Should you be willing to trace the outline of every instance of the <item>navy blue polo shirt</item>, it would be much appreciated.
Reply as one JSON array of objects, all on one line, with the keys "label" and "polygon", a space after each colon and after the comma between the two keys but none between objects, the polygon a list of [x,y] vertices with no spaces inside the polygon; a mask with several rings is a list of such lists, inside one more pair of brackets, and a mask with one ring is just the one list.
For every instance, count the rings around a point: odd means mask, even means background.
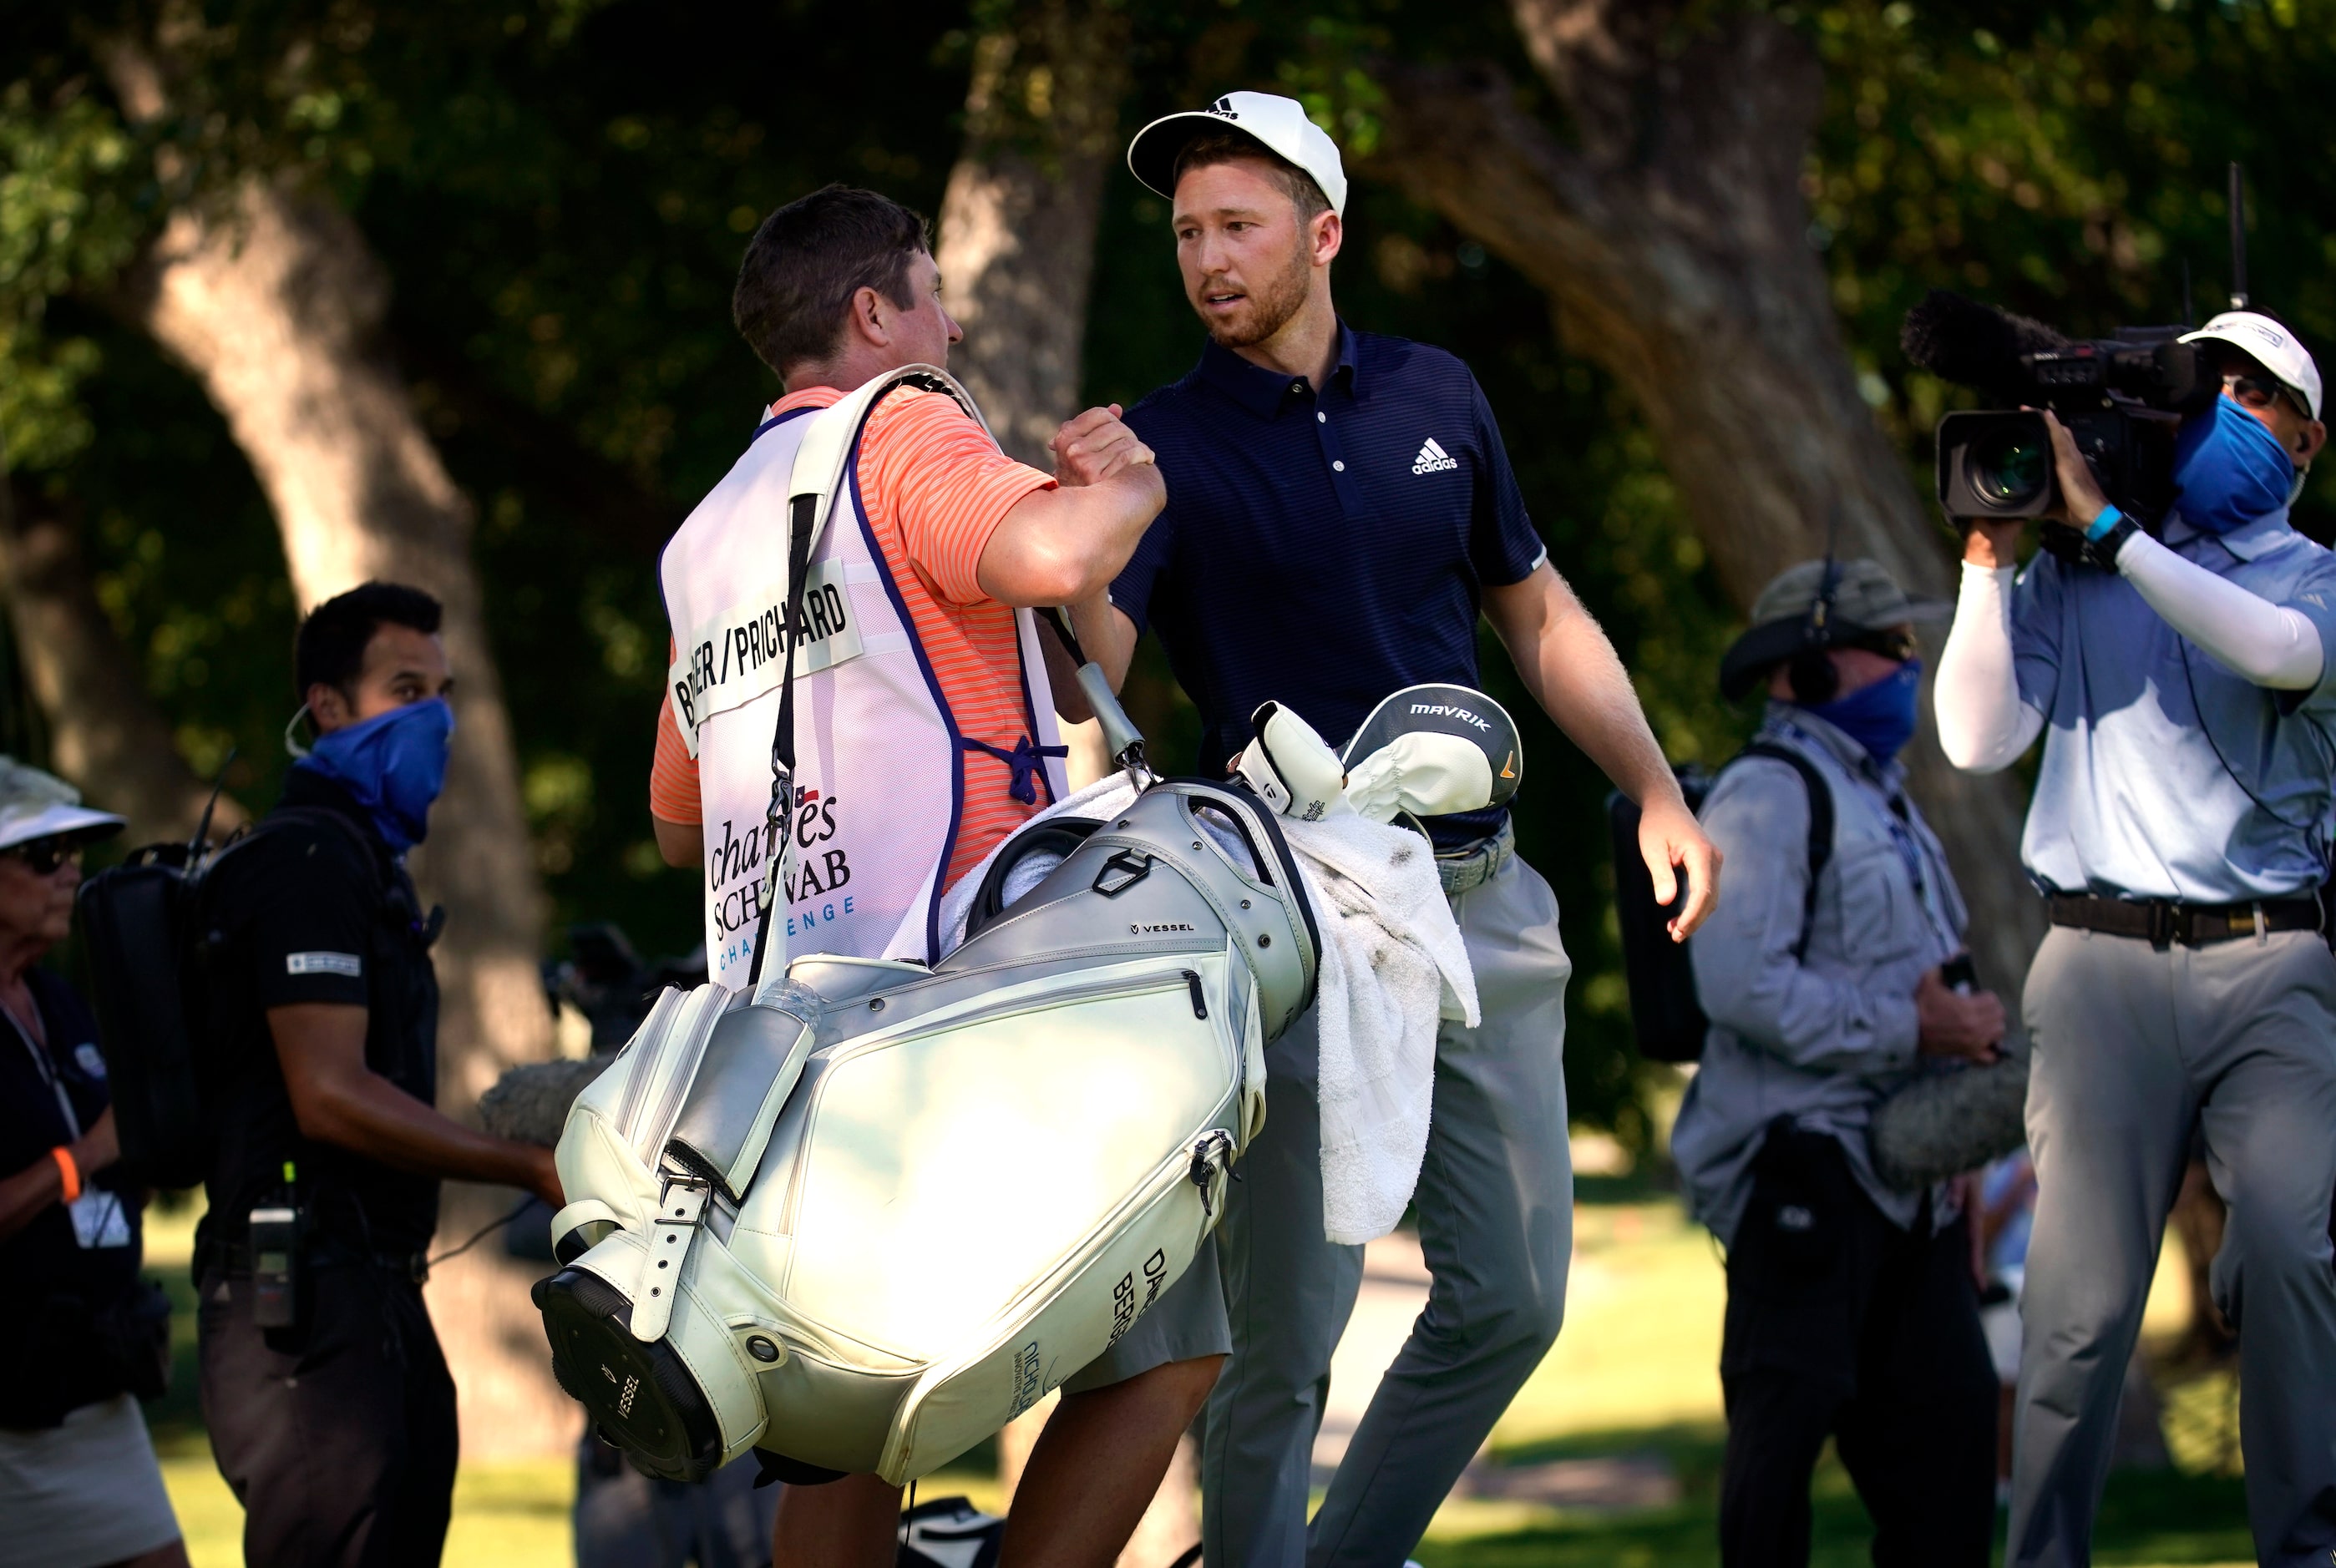
[{"label": "navy blue polo shirt", "polygon": [[[1204,727],[1196,771],[1216,778],[1251,736],[1250,714],[1268,699],[1290,707],[1339,749],[1380,700],[1402,687],[1433,681],[1480,686],[1476,630],[1483,589],[1522,581],[1547,555],[1529,519],[1489,406],[1465,364],[1447,352],[1405,340],[1341,327],[1337,367],[1318,396],[1309,381],[1260,368],[1211,341],[1191,373],[1146,397],[1125,418],[1156,454],[1169,498],[1111,591],[1115,607],[1158,635]],[[1496,829],[1502,813],[1494,809],[1436,824],[1445,848]]]}]

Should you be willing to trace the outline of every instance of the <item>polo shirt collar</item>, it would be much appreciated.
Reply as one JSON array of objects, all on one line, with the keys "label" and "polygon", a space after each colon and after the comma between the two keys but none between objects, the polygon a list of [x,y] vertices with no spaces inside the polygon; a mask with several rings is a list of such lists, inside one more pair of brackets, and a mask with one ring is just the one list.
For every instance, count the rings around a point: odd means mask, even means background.
[{"label": "polo shirt collar", "polygon": [[2219,545],[2239,561],[2250,562],[2286,548],[2302,538],[2290,525],[2288,510],[2284,506],[2224,535],[2210,535],[2188,524],[2175,512],[2168,517],[2165,542],[2173,547],[2195,539],[2206,539]]},{"label": "polo shirt collar", "polygon": [[[1275,418],[1290,400],[1309,394],[1304,377],[1288,375],[1256,364],[1211,339],[1204,344],[1199,370],[1203,380],[1261,419]],[[1343,382],[1350,395],[1357,389],[1356,335],[1340,321],[1338,324],[1338,356],[1330,379],[1332,386]]]}]

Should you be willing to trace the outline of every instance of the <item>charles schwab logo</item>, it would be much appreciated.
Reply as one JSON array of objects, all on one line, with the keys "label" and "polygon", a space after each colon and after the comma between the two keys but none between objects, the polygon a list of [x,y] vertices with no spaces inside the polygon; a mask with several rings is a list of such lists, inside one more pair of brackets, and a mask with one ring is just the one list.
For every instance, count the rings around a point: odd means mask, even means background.
[{"label": "charles schwab logo", "polygon": [[[853,879],[846,849],[828,842],[837,837],[839,799],[834,794],[806,788],[788,826],[794,842],[796,858],[781,888],[787,909],[787,935],[793,936],[855,913],[856,896],[842,892]],[[715,924],[722,944],[717,961],[732,964],[751,957],[769,880],[768,860],[775,843],[776,829],[765,822],[753,822],[742,835],[734,822],[725,819],[718,837],[708,846],[707,878]]]}]

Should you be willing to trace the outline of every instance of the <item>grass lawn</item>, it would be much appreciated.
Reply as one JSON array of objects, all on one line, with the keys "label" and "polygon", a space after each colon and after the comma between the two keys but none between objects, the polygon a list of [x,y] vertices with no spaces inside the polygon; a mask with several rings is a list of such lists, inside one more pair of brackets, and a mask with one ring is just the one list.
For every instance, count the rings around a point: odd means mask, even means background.
[{"label": "grass lawn", "polygon": [[[1564,1512],[1526,1504],[1462,1497],[1447,1503],[1418,1554],[1426,1568],[1656,1568],[1715,1562],[1717,1480],[1724,1437],[1717,1370],[1723,1279],[1709,1240],[1667,1199],[1584,1180],[1565,1331],[1494,1435],[1494,1457],[1505,1462],[1660,1452],[1682,1482],[1677,1505],[1616,1515]],[[2211,1472],[2230,1412],[2225,1379],[2176,1389],[2167,1422],[2180,1472],[2113,1476],[2095,1549],[2101,1564],[2241,1563],[2252,1557],[2239,1480]],[[464,1465],[445,1559],[448,1568],[564,1568],[571,1563],[572,1462],[551,1458]],[[190,1219],[158,1216],[150,1250],[158,1273],[179,1295],[180,1360],[172,1397],[148,1411],[196,1568],[236,1568],[241,1512],[213,1468],[194,1402],[193,1305],[183,1265]],[[1844,1565],[1869,1562],[1870,1527],[1841,1467],[1829,1458],[1817,1478],[1815,1563]],[[964,1492],[994,1507],[996,1485],[986,1473],[941,1474],[920,1484],[923,1497]],[[2153,1294],[2149,1326],[2161,1333],[2179,1321],[2170,1260]]]}]

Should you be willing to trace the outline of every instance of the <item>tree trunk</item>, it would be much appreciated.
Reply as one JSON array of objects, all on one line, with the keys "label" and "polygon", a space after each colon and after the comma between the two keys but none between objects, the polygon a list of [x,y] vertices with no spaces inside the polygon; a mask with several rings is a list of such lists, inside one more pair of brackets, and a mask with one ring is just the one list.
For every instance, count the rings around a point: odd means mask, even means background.
[{"label": "tree trunk", "polygon": [[953,365],[980,403],[1007,454],[1051,472],[1046,441],[1077,407],[1094,248],[1105,173],[1114,154],[1129,36],[1126,11],[1104,0],[1027,0],[998,29],[978,37],[967,106],[968,135],[943,198],[939,256],[949,308],[965,328],[965,342],[953,353]]},{"label": "tree trunk", "polygon": [[447,786],[414,865],[426,894],[449,908],[448,938],[436,955],[444,1000],[440,1026],[441,1103],[463,1110],[509,1066],[548,1054],[550,1020],[538,973],[544,911],[520,798],[515,750],[485,629],[482,589],[469,554],[472,510],[445,471],[394,370],[376,354],[375,335],[387,302],[387,282],[354,222],[329,203],[253,178],[222,212],[180,208],[128,282],[126,296],[139,323],[197,375],[252,466],[277,517],[297,601],[304,609],[370,578],[403,581],[429,590],[445,605],[443,634],[455,672],[458,727]]},{"label": "tree trunk", "polygon": [[[54,769],[84,790],[88,805],[128,817],[127,840],[133,845],[191,835],[210,792],[178,752],[169,723],[138,679],[137,665],[96,600],[71,518],[12,482],[0,480],[0,582],[26,687],[47,725]],[[222,795],[214,821],[214,837],[246,819],[240,805]]]},{"label": "tree trunk", "polygon": [[[413,863],[425,899],[447,906],[446,936],[433,953],[443,993],[439,1031],[439,1105],[462,1115],[507,1067],[550,1055],[552,1026],[539,973],[545,910],[521,799],[515,748],[485,627],[482,587],[470,552],[472,509],[448,476],[378,338],[388,283],[355,222],[326,199],[254,176],[217,208],[180,208],[125,284],[123,298],[133,318],[197,376],[252,466],[277,518],[296,598],[303,609],[368,579],[397,580],[427,589],[443,602],[458,724],[447,784]],[[483,1246],[450,1266],[431,1288],[462,1398],[466,1453],[556,1449],[573,1438],[575,1410],[550,1379],[547,1350],[526,1297],[527,1273]],[[468,1233],[509,1200],[509,1195],[450,1187],[443,1225],[446,1236]]]},{"label": "tree trunk", "polygon": [[[1549,295],[1568,346],[1604,366],[1637,398],[1727,589],[1743,606],[1784,566],[1821,554],[1836,518],[1841,554],[1876,558],[1912,593],[1949,595],[1954,586],[1950,553],[1861,396],[1808,232],[1800,176],[1822,90],[1819,63],[1786,26],[1766,15],[1740,12],[1707,21],[1679,0],[1514,0],[1525,48],[1572,120],[1573,140],[1562,141],[1521,107],[1514,85],[1494,66],[1378,65],[1384,133],[1365,170],[1392,181],[1515,266]],[[1946,845],[1972,911],[1971,944],[1985,982],[2014,999],[2042,928],[2041,911],[2018,870],[2017,842],[2025,794],[2015,777],[1963,775],[1947,766],[1927,725],[1909,757],[1915,793]]]}]

